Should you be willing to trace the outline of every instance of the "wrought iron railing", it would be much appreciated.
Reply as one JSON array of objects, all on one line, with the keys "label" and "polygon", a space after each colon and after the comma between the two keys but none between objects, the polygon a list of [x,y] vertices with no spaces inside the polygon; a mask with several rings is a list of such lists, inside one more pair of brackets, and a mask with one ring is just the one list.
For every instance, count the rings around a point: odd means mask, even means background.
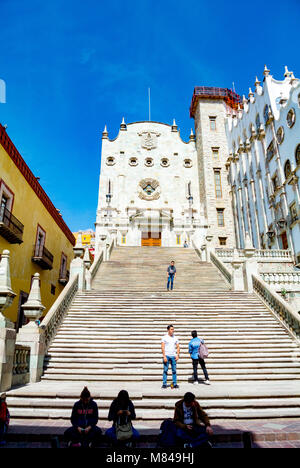
[{"label": "wrought iron railing", "polygon": [[33,260],[38,260],[40,259],[44,261],[50,266],[52,266],[54,257],[53,256],[50,251],[48,251],[44,245],[34,245],[33,252]]},{"label": "wrought iron railing", "polygon": [[9,210],[2,206],[0,209],[0,223],[2,223],[21,239],[23,234],[24,226]]}]

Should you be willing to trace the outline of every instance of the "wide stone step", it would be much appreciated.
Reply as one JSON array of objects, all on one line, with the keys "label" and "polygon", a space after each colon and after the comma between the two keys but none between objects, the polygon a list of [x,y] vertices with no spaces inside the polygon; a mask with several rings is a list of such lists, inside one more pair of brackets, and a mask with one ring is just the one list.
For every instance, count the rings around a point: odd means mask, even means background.
[{"label": "wide stone step", "polygon": [[[233,409],[238,408],[251,408],[254,406],[262,408],[300,407],[300,397],[283,398],[262,398],[234,399],[230,400],[218,398],[206,399],[201,399],[201,405],[204,410],[210,408],[217,409],[229,408]],[[15,408],[59,408],[72,409],[74,402],[74,398],[55,398],[21,397],[8,397],[7,400],[11,411],[13,414]],[[157,398],[145,398],[135,400],[134,403],[136,409],[150,409],[152,408],[169,409],[173,410],[178,398],[159,399]],[[113,398],[108,398],[94,399],[100,409],[109,409],[109,408]]]},{"label": "wide stone step", "polygon": [[[243,363],[232,363],[231,369],[238,369],[236,370],[245,369],[253,370],[260,369],[291,369],[297,369],[297,372],[300,371],[300,363],[274,363],[270,362],[262,363],[254,363],[256,364],[241,362]],[[66,369],[81,369],[83,362],[62,363],[56,362],[51,359],[47,365],[47,369],[57,368]],[[207,368],[211,370],[216,369],[228,369],[228,363],[221,364],[211,363],[207,363]],[[114,365],[113,367],[116,368],[133,369],[141,365],[137,363],[134,365],[127,362],[123,364]],[[144,363],[143,368],[145,370],[151,370],[156,371],[158,363],[161,367],[161,362],[156,361],[158,362],[151,364]],[[177,368],[180,369],[186,369],[191,371],[191,362],[183,363],[179,362]],[[99,363],[85,363],[85,369],[99,369]],[[102,363],[101,366],[102,369],[111,369],[113,361],[110,363]]]},{"label": "wide stone step", "polygon": [[[112,374],[76,374],[58,373],[53,374],[48,372],[42,376],[42,381],[60,381],[68,381],[99,382],[107,382],[108,380],[111,382],[135,382],[139,383],[143,381],[146,382],[162,381],[162,376],[139,374],[141,375],[125,375],[118,373]],[[241,381],[275,381],[300,380],[299,374],[266,374],[251,374],[247,373],[245,374],[224,375],[226,374],[218,375],[211,374],[211,380],[216,382],[221,381],[230,381],[234,382]]]}]

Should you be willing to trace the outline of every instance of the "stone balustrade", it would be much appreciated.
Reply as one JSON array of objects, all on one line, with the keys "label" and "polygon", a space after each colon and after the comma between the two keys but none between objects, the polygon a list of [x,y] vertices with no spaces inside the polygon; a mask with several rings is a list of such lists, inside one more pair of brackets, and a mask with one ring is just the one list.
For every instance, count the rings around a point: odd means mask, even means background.
[{"label": "stone balustrade", "polygon": [[288,329],[296,338],[300,339],[300,315],[281,298],[264,280],[257,275],[252,275],[253,287],[254,291],[269,308],[284,324]]},{"label": "stone balustrade", "polygon": [[[293,262],[291,250],[275,249],[268,249],[264,250],[260,249],[256,249],[254,256],[258,262],[268,262],[272,261],[281,262],[281,261],[286,262]],[[216,248],[215,251],[216,256],[223,259],[223,261],[227,262],[231,262],[234,254],[234,249],[226,249]],[[244,249],[236,249],[239,257],[244,258]]]},{"label": "stone balustrade", "polygon": [[222,274],[229,284],[232,284],[232,274],[228,269],[217,257],[213,252],[210,252],[210,258],[211,262],[215,265]]},{"label": "stone balustrade", "polygon": [[56,334],[57,330],[65,315],[75,295],[78,290],[78,282],[79,276],[75,275],[74,277],[70,279],[68,283],[62,292],[52,306],[46,316],[41,323],[41,327],[44,331],[45,341],[45,346],[46,350],[47,350],[52,340]]},{"label": "stone balustrade", "polygon": [[19,345],[15,345],[14,359],[13,368],[12,385],[17,385],[28,384],[30,377],[29,373],[30,371],[30,347]]},{"label": "stone balustrade", "polygon": [[103,262],[104,256],[103,249],[94,259],[93,263],[90,269],[91,277],[92,281],[93,280],[102,262]]},{"label": "stone balustrade", "polygon": [[295,291],[295,287],[300,290],[300,272],[277,272],[275,273],[271,272],[269,273],[261,273],[260,275],[265,282],[270,285],[277,287],[285,287],[289,288],[290,286]]}]

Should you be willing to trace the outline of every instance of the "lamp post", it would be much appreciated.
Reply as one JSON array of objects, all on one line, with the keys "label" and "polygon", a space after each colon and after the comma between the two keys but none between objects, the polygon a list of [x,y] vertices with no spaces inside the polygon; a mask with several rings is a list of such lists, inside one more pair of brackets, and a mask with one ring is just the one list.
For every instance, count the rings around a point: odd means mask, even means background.
[{"label": "lamp post", "polygon": [[190,222],[192,225],[193,221],[193,207],[192,209],[193,201],[193,197],[191,194],[188,198],[189,206],[189,214]]}]

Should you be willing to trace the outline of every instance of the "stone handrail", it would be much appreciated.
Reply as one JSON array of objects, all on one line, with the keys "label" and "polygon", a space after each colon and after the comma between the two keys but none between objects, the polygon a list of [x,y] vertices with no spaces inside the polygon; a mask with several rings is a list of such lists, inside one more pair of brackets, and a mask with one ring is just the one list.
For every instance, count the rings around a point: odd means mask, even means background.
[{"label": "stone handrail", "polygon": [[25,346],[16,344],[15,347],[14,358],[13,371],[13,375],[18,375],[25,374],[29,373],[30,359],[30,347]]},{"label": "stone handrail", "polygon": [[110,258],[111,254],[115,244],[115,238],[113,238],[113,239],[110,246],[108,250],[108,258]]},{"label": "stone handrail", "polygon": [[216,255],[212,252],[210,252],[210,258],[212,263],[216,266],[223,276],[228,282],[230,284],[232,284],[232,274]]},{"label": "stone handrail", "polygon": [[253,288],[254,292],[258,295],[267,306],[284,324],[288,328],[291,333],[299,339],[300,337],[300,316],[281,298],[279,294],[272,290],[264,280],[256,275],[253,274],[252,277],[253,284]]},{"label": "stone handrail", "polygon": [[[275,249],[268,249],[264,250],[260,249],[256,249],[254,256],[259,262],[274,260],[277,260],[293,262],[291,250]],[[231,261],[234,253],[234,249],[226,249],[217,248],[215,251],[216,256],[225,260],[223,261]],[[238,256],[243,258],[245,257],[243,249],[237,249]]]},{"label": "stone handrail", "polygon": [[292,255],[291,250],[287,249],[286,250],[280,249],[268,249],[264,250],[257,250],[255,256],[261,258],[283,258],[290,259],[292,262]]},{"label": "stone handrail", "polygon": [[78,290],[78,283],[79,275],[77,275],[72,278],[69,281],[62,292],[54,303],[45,317],[42,322],[40,326],[44,329],[45,337],[45,346],[47,350],[52,340],[56,334],[57,330],[63,319],[75,295]]},{"label": "stone handrail", "polygon": [[269,273],[262,273],[260,274],[264,281],[268,284],[277,285],[281,284],[290,285],[299,285],[300,287],[300,272],[277,272],[273,273],[271,272]]},{"label": "stone handrail", "polygon": [[100,266],[103,261],[103,249],[94,259],[93,263],[90,269],[91,277],[92,280],[95,276]]}]

